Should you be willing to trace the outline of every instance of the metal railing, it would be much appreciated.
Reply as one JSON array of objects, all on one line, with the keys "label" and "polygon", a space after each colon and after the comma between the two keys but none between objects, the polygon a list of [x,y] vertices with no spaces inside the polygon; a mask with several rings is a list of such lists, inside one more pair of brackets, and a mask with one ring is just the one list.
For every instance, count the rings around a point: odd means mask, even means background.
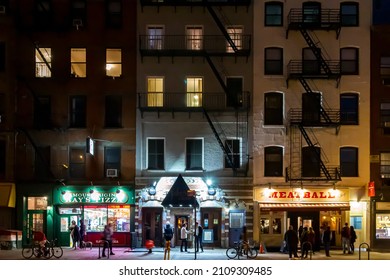
[{"label": "metal railing", "polygon": [[310,10],[310,13],[304,11],[306,10],[298,8],[294,8],[289,11],[288,17],[288,24],[290,25],[294,24],[298,25],[309,26],[317,25],[321,26],[340,25],[340,9],[321,9],[318,13],[314,13],[314,10]]},{"label": "metal railing", "polygon": [[178,6],[194,6],[215,5],[219,5],[230,6],[228,5],[237,6],[247,6],[251,4],[253,0],[140,0],[141,5],[156,6],[171,6],[169,5]]},{"label": "metal railing", "polygon": [[[323,115],[318,112],[318,116],[319,118],[317,122],[315,122],[308,120],[308,122],[305,122],[305,114],[303,110],[301,109],[290,109],[289,112],[288,117],[290,125],[291,124],[301,124],[304,126],[306,124],[310,126],[324,126],[333,124],[335,125],[339,125],[340,123],[340,110],[329,109],[325,110],[330,120],[330,123],[329,120],[324,119]],[[310,111],[309,113],[315,113],[311,111]]]},{"label": "metal railing", "polygon": [[370,245],[368,243],[364,242],[360,244],[359,247],[359,260],[361,260],[361,250],[363,246],[366,246],[368,254],[367,255],[367,259],[370,260]]},{"label": "metal railing", "polygon": [[[325,72],[325,70],[321,66],[320,61],[314,60],[290,60],[287,66],[287,74],[289,78],[296,77],[306,77],[304,76],[313,77],[329,77],[329,74]],[[338,60],[325,60],[325,62],[329,67],[332,74],[336,77],[340,76],[341,72],[340,61]]]}]

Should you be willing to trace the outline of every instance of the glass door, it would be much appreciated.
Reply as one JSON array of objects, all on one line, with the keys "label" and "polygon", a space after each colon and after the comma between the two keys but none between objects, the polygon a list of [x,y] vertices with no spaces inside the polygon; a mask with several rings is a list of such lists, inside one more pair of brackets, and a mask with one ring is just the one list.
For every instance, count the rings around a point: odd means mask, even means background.
[{"label": "glass door", "polygon": [[33,211],[29,210],[27,214],[26,225],[26,243],[29,244],[32,242],[33,236],[33,232],[36,231],[40,231],[45,233],[46,235],[46,211],[42,211],[36,210],[38,211]]},{"label": "glass door", "polygon": [[61,246],[63,246],[68,247],[66,246],[72,247],[73,245],[72,239],[70,233],[69,227],[70,227],[72,221],[75,221],[78,226],[81,219],[81,215],[62,215],[60,218],[60,232],[59,241]]}]

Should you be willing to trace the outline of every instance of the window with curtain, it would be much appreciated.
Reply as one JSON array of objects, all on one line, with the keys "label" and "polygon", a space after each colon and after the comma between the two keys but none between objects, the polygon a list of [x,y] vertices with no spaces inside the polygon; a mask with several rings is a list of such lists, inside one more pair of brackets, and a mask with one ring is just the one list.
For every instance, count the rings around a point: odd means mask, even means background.
[{"label": "window with curtain", "polygon": [[161,77],[149,77],[147,80],[147,91],[148,89],[147,96],[147,106],[150,107],[163,107],[163,97],[164,83],[164,79]]},{"label": "window with curtain", "polygon": [[87,76],[86,73],[86,65],[87,67],[86,58],[86,48],[71,48],[71,76],[75,78],[84,78]]},{"label": "window with curtain", "polygon": [[[243,27],[239,26],[229,26],[226,28],[227,34],[228,32],[230,39],[231,37],[232,42],[237,50],[241,50],[243,46],[242,47],[243,42],[242,41],[243,31]],[[227,43],[227,51],[228,53],[232,53],[236,51],[235,50],[228,41]]]},{"label": "window with curtain", "polygon": [[148,44],[147,49],[152,50],[159,50],[163,49],[164,45],[164,27],[162,26],[148,26],[147,28]]},{"label": "window with curtain", "polygon": [[36,48],[35,51],[35,77],[42,78],[48,78],[52,76],[52,63],[52,53],[51,48]]},{"label": "window with curtain", "polygon": [[340,70],[342,75],[358,75],[359,73],[359,50],[356,48],[342,48],[340,51],[340,65],[341,69]]},{"label": "window with curtain", "polygon": [[186,33],[187,49],[190,50],[199,50],[203,49],[203,28],[200,26],[187,26],[186,29]]},{"label": "window with curtain", "polygon": [[201,107],[202,105],[203,85],[203,78],[197,77],[190,77],[186,79],[186,83],[187,101],[187,107]]}]

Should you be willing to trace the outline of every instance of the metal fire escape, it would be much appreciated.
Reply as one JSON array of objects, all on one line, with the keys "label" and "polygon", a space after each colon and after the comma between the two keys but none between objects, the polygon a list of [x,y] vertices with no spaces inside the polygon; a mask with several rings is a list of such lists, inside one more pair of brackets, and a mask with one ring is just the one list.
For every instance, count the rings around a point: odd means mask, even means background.
[{"label": "metal fire escape", "polygon": [[[325,59],[319,47],[319,41],[315,42],[309,30],[335,30],[338,38],[340,31],[340,23],[338,12],[333,10],[321,10],[320,21],[310,22],[304,22],[304,12],[300,9],[291,9],[288,19],[289,23],[286,37],[288,34],[289,30],[298,30],[302,35],[313,54],[316,59],[316,64],[319,65],[318,71],[311,71],[305,72],[304,67],[304,61],[291,61],[288,68],[289,72],[287,80],[287,86],[289,79],[298,79],[306,93],[306,101],[313,101],[312,106],[304,106],[302,103],[302,109],[291,109],[289,118],[290,120],[290,146],[291,150],[290,163],[290,167],[286,171],[286,181],[302,181],[306,180],[315,181],[337,181],[341,180],[338,167],[332,167],[325,164],[326,155],[323,152],[320,145],[313,132],[311,127],[335,127],[338,134],[340,123],[339,111],[324,108],[321,96],[312,91],[307,79],[335,79],[338,85],[341,76],[339,63]],[[309,151],[304,155],[310,159],[310,163],[319,169],[313,172],[305,172],[304,168],[309,164],[303,164],[302,139],[306,142]]]},{"label": "metal fire escape", "polygon": [[[226,98],[230,94],[230,90],[226,84],[221,73],[222,71],[225,76],[229,76],[226,70],[222,65],[217,66],[211,58],[215,56],[220,57],[226,56],[235,57],[245,57],[248,59],[250,52],[250,37],[241,35],[243,41],[242,46],[238,47],[225,27],[230,25],[227,18],[223,13],[222,6],[239,6],[247,6],[251,5],[251,0],[215,0],[211,1],[207,0],[197,1],[175,0],[160,2],[154,2],[150,0],[140,0],[142,9],[145,6],[157,6],[158,10],[162,6],[201,6],[207,9],[223,36],[223,40],[219,39],[215,40],[222,43],[223,48],[210,48],[205,47],[201,50],[192,51],[188,52],[181,49],[171,50],[154,51],[150,52],[146,46],[144,51],[141,46],[144,45],[143,38],[140,38],[141,52],[141,57],[145,55],[166,56],[184,55],[185,56],[203,56],[207,62],[221,87]],[[248,159],[245,166],[240,168],[239,163],[235,162],[233,157],[234,151],[223,127],[219,121],[217,116],[213,114],[216,108],[209,108],[206,106],[202,106],[202,111],[207,120],[216,139],[224,154],[227,163],[233,171],[235,176],[246,175],[248,171]],[[236,127],[235,138],[242,139],[240,147],[240,153],[249,159],[248,144],[248,122],[250,106],[250,96],[249,92],[241,92],[237,94],[236,100],[231,108],[234,112],[236,121]],[[204,39],[204,45],[213,45],[212,38],[207,42],[206,36]],[[141,110],[151,110],[140,105],[139,106]],[[231,52],[226,51],[227,45],[231,48]]]}]

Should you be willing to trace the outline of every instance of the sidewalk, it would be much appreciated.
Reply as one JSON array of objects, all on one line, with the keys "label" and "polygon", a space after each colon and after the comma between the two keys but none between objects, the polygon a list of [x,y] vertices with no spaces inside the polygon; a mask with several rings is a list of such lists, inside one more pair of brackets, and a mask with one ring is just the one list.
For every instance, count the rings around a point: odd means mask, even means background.
[{"label": "sidewalk", "polygon": [[[146,248],[137,248],[132,250],[128,248],[118,247],[113,248],[115,255],[109,256],[109,259],[105,258],[99,258],[99,249],[95,248],[83,250],[80,249],[76,250],[69,248],[63,248],[64,254],[60,260],[145,260],[164,260],[164,248],[154,248],[150,254]],[[326,257],[323,250],[312,255],[312,260],[359,260],[359,252],[357,251],[353,254],[343,254],[341,250],[333,250],[331,253],[331,257]],[[228,260],[226,253],[226,249],[211,249],[207,248],[202,252],[196,254],[196,260]],[[180,252],[180,248],[171,248],[170,260],[195,260],[195,253],[189,249],[189,252]],[[0,250],[0,260],[23,260],[21,249],[14,249],[12,250]],[[390,253],[374,252],[370,252],[362,251],[360,256],[362,260],[367,260],[369,255],[369,260],[390,260]],[[284,254],[279,252],[269,252],[271,253],[259,254],[256,260],[288,260],[289,258],[288,254]],[[30,260],[34,260],[38,259],[33,256]],[[54,261],[57,260],[53,258],[48,261]],[[248,260],[245,258],[240,258],[240,260]],[[309,257],[304,260],[310,260],[310,255]]]}]

